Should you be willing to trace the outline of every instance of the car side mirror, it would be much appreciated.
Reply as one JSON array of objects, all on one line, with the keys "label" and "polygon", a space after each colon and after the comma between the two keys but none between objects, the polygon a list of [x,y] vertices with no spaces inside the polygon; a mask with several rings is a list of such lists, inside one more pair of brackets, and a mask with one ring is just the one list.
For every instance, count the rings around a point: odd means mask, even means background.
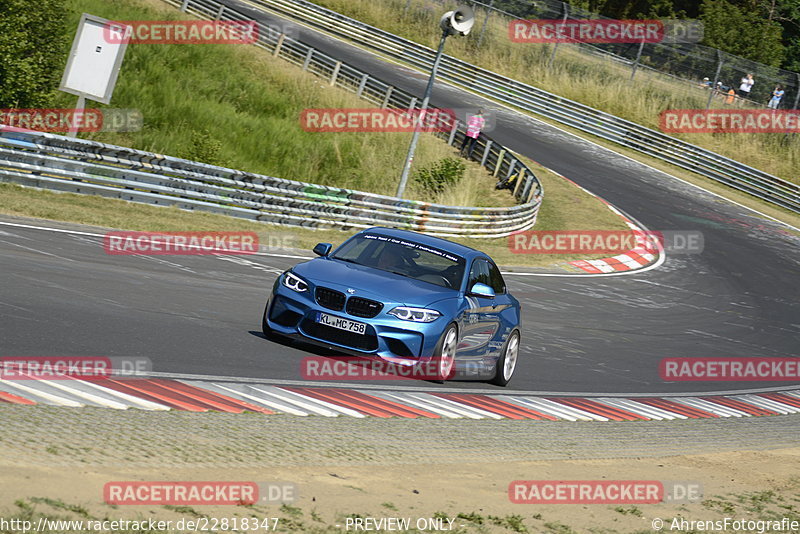
[{"label": "car side mirror", "polygon": [[490,286],[481,283],[477,283],[472,286],[470,293],[472,295],[488,298],[494,298],[495,294],[494,290]]},{"label": "car side mirror", "polygon": [[326,257],[330,252],[332,248],[332,244],[328,243],[319,243],[313,247],[313,252],[319,256]]}]

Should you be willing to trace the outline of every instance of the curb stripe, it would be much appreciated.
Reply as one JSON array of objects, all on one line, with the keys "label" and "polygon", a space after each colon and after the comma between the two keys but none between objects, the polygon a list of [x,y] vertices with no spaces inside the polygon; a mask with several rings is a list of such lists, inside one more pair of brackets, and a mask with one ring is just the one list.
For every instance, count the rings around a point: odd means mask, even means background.
[{"label": "curb stripe", "polygon": [[249,384],[247,388],[254,391],[256,395],[263,395],[276,398],[280,401],[286,402],[300,409],[306,410],[311,414],[319,415],[327,417],[338,417],[341,415],[351,415],[355,417],[364,417],[362,413],[354,412],[350,413],[343,408],[333,404],[285,390],[276,387],[268,386],[257,387]]},{"label": "curb stripe", "polygon": [[348,415],[353,417],[362,418],[367,417],[361,412],[342,405],[296,392],[287,387],[279,388],[273,388],[279,395],[285,395],[291,398],[297,399],[312,407],[316,407],[325,411],[333,416]]},{"label": "curb stripe", "polygon": [[307,416],[311,413],[296,409],[287,403],[280,403],[250,394],[232,389],[221,384],[211,383],[196,383],[192,380],[191,384],[200,387],[210,388],[212,391],[217,390],[221,393],[226,395],[230,395],[234,398],[240,397],[257,405],[262,405],[270,409],[275,411],[275,413],[280,412],[288,413],[292,415],[303,416]]},{"label": "curb stripe", "polygon": [[[273,397],[279,403],[286,403],[298,410],[305,410],[306,415],[320,415],[323,417],[339,417],[343,413],[331,404],[313,399],[274,387],[267,386],[259,387],[248,385],[246,387],[248,391],[252,391],[255,397],[260,400],[264,398],[264,402],[273,402]],[[361,413],[356,415],[361,418]]]},{"label": "curb stripe", "polygon": [[[236,413],[240,413],[243,411],[251,411],[268,414],[273,414],[274,412],[265,408],[236,399],[210,390],[197,387],[181,381],[169,381],[162,379],[155,379],[156,383],[168,389],[172,389],[188,396],[195,396],[200,400],[211,403],[217,403],[221,407],[229,407]],[[222,408],[221,411],[229,411]]]},{"label": "curb stripe", "polygon": [[59,406],[78,407],[84,407],[85,404],[63,397],[22,384],[17,381],[11,381],[0,379],[0,385],[16,391],[21,391],[33,397],[32,401],[38,398],[43,400],[42,404],[47,404]]},{"label": "curb stripe", "polygon": [[70,387],[64,384],[65,380],[50,380],[42,382],[53,388],[64,392],[74,397],[77,397],[95,406],[124,410],[129,408],[129,405],[113,400],[109,399],[104,396],[87,392],[77,387]]},{"label": "curb stripe", "polygon": [[551,398],[552,401],[580,408],[609,418],[616,421],[649,420],[649,418],[629,412],[626,410],[616,409],[593,400],[574,398]]},{"label": "curb stripe", "polygon": [[387,404],[398,409],[410,412],[414,415],[428,418],[439,419],[442,417],[438,414],[427,411],[379,397],[375,396],[373,392],[357,391],[357,392]]},{"label": "curb stripe", "polygon": [[542,398],[532,397],[520,397],[510,396],[505,400],[519,404],[525,407],[531,407],[544,413],[548,413],[559,419],[571,421],[608,421],[608,419],[600,416],[552,402]]},{"label": "curb stripe", "polygon": [[357,411],[365,415],[370,415],[381,418],[388,418],[392,416],[392,413],[381,409],[375,408],[368,403],[362,402],[348,398],[347,396],[336,390],[315,390],[304,388],[283,388],[305,395],[341,405]]},{"label": "curb stripe", "polygon": [[454,398],[481,408],[486,409],[513,419],[556,420],[557,418],[523,407],[505,402],[499,399],[481,395],[464,394],[460,395],[453,395]]},{"label": "curb stripe", "polygon": [[702,409],[710,412],[720,417],[740,417],[749,415],[747,413],[727,408],[717,403],[714,403],[707,400],[695,397],[685,397],[687,398],[674,399],[674,401],[683,404]]},{"label": "curb stripe", "polygon": [[719,416],[713,413],[705,411],[686,405],[671,401],[667,399],[653,398],[636,398],[635,400],[640,403],[649,405],[667,410],[677,414],[683,415],[689,418],[695,419],[702,418],[718,418]]},{"label": "curb stripe", "polygon": [[774,400],[783,404],[796,407],[800,407],[800,399],[794,398],[788,395],[781,393],[765,393],[758,396]]},{"label": "curb stripe", "polygon": [[527,420],[546,421],[635,421],[774,416],[800,414],[800,389],[759,393],[737,392],[714,395],[677,397],[544,397],[461,392],[351,389],[344,384],[333,387],[279,386],[233,381],[218,383],[199,380],[163,378],[102,378],[87,380],[66,376],[63,383],[53,380],[0,380],[0,403],[26,405],[44,404],[67,407],[97,406],[116,409],[177,410],[196,412],[213,411],[231,413],[255,412],[267,415],[284,414],[301,416],[398,418]]},{"label": "curb stripe", "polygon": [[756,416],[763,415],[778,415],[778,413],[771,410],[756,407],[729,397],[704,397],[704,399],[713,402]]},{"label": "curb stripe", "polygon": [[214,410],[229,413],[241,413],[245,410],[234,403],[223,402],[216,394],[210,391],[193,387],[178,381],[168,381],[161,379],[149,379],[149,385],[161,388],[172,393],[186,397],[195,401],[200,405],[204,405]]},{"label": "curb stripe", "polygon": [[168,390],[165,394],[163,389],[154,386],[145,379],[128,379],[123,381],[110,379],[96,381],[99,385],[125,393],[136,396],[181,410],[196,412],[204,412],[209,411],[207,407],[194,402],[190,399],[187,402],[187,397],[180,395]]},{"label": "curb stripe", "polygon": [[502,419],[502,417],[490,412],[476,408],[467,406],[431,393],[408,393],[406,395],[432,404],[470,419],[483,419],[487,417],[494,419]]},{"label": "curb stripe", "polygon": [[13,404],[30,405],[36,405],[36,402],[13,394],[2,391],[0,391],[0,401],[9,403]]},{"label": "curb stripe", "polygon": [[460,419],[464,417],[452,411],[446,410],[438,406],[431,405],[430,403],[425,403],[406,395],[403,396],[387,392],[371,392],[372,395],[382,398],[387,398],[387,400],[397,399],[398,402],[406,403],[451,419]]},{"label": "curb stripe", "polygon": [[796,407],[754,395],[740,395],[733,397],[737,400],[767,409],[775,411],[782,415],[785,415],[795,413],[800,413],[800,409]]},{"label": "curb stripe", "polygon": [[599,398],[603,403],[610,406],[627,410],[647,416],[652,419],[663,420],[686,419],[686,416],[670,412],[654,407],[640,403],[638,403],[634,400],[626,399],[604,398]]},{"label": "curb stripe", "polygon": [[73,380],[79,381],[82,386],[87,388],[96,390],[127,403],[132,407],[152,411],[163,411],[171,409],[163,404],[153,402],[140,397],[98,385],[95,380],[91,381],[80,380],[73,377]]},{"label": "curb stripe", "polygon": [[516,420],[531,419],[533,418],[522,414],[523,413],[512,408],[506,410],[492,405],[487,402],[482,402],[478,395],[473,396],[462,394],[456,394],[450,395],[439,393],[433,393],[433,395],[446,400],[451,399],[458,402],[478,409],[485,410],[489,412],[506,418]]},{"label": "curb stripe", "polygon": [[335,392],[340,395],[355,402],[360,402],[374,409],[388,413],[389,416],[397,416],[407,418],[415,419],[420,416],[413,412],[408,408],[398,404],[389,402],[358,391],[352,390],[336,389]]}]

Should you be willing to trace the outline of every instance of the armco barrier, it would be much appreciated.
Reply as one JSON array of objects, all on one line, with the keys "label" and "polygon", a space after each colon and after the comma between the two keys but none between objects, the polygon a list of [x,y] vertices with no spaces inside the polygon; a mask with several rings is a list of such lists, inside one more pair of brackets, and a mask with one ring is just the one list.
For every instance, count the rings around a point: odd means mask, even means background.
[{"label": "armco barrier", "polygon": [[[450,56],[444,55],[439,70],[439,77],[497,101],[556,121],[697,173],[791,211],[800,213],[800,186],[681,140],[542,90]],[[320,29],[426,71],[430,69],[435,55],[434,50],[304,0],[250,0],[266,10]]]},{"label": "armco barrier", "polygon": [[87,140],[73,139],[46,133],[14,131],[0,125],[0,181],[70,192],[91,194],[156,205],[203,210],[276,224],[320,228],[356,229],[378,225],[409,229],[444,236],[499,237],[533,226],[540,201],[507,208],[482,208],[445,206],[265,176]]},{"label": "armco barrier", "polygon": [[[456,207],[410,200],[260,175],[92,141],[35,132],[23,132],[0,126],[0,181],[62,191],[91,194],[156,205],[208,211],[276,224],[320,228],[358,229],[377,225],[414,230],[440,236],[485,238],[502,237],[534,226],[544,190],[533,172],[505,148],[482,135],[472,155],[500,181],[509,185],[520,204],[509,208]],[[289,37],[262,28],[257,45],[327,80],[385,108],[416,109],[416,98]],[[212,1],[194,2],[172,2],[204,18],[239,20],[247,18]],[[451,131],[437,133],[451,145],[464,139],[463,125],[456,123]]]}]

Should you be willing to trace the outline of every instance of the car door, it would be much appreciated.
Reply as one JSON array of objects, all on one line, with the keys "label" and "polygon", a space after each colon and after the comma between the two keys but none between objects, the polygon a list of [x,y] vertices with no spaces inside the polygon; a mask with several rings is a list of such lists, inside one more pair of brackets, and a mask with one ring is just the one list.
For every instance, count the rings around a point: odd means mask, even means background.
[{"label": "car door", "polygon": [[486,365],[493,368],[495,362],[500,355],[500,351],[508,336],[518,323],[518,316],[511,297],[508,293],[504,280],[498,267],[489,259],[489,285],[495,293],[492,306],[492,318],[496,327],[493,337],[488,343],[487,350],[484,355]]},{"label": "car door", "polygon": [[472,363],[471,367],[480,369],[484,371],[487,363],[485,360],[487,353],[491,352],[500,324],[497,297],[491,298],[474,294],[470,291],[477,282],[492,287],[491,268],[495,265],[486,258],[476,258],[470,267],[466,292],[467,308],[464,314],[463,332],[459,346],[459,358],[463,361]]}]

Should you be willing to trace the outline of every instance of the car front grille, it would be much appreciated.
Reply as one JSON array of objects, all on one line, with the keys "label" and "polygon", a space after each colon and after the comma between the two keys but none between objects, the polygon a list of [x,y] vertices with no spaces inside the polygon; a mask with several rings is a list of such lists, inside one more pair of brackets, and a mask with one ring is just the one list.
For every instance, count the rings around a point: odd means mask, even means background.
[{"label": "car front grille", "polygon": [[316,287],[315,294],[316,302],[322,306],[329,309],[338,311],[344,308],[346,298],[344,294],[338,291],[323,287]]},{"label": "car front grille", "polygon": [[376,316],[380,312],[383,307],[382,303],[372,300],[359,297],[350,297],[347,302],[346,307],[347,313],[354,316],[365,318],[371,318]]},{"label": "car front grille", "polygon": [[367,325],[366,334],[358,334],[318,323],[309,318],[305,318],[301,323],[301,328],[308,336],[329,342],[359,350],[368,351],[372,351],[378,349],[378,341],[374,330],[371,326]]}]

